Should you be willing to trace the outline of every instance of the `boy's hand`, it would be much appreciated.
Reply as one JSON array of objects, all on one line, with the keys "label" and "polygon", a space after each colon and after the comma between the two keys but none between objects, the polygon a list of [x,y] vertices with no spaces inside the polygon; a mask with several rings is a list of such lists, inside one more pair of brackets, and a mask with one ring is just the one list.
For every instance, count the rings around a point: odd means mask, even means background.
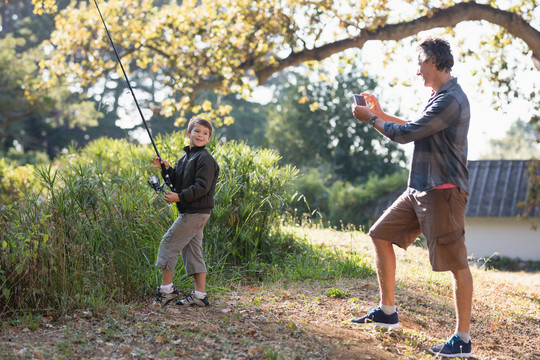
[{"label": "boy's hand", "polygon": [[170,203],[175,203],[180,201],[179,196],[179,194],[177,193],[166,190],[164,193],[163,198],[166,201]]},{"label": "boy's hand", "polygon": [[155,157],[153,158],[152,159],[152,163],[155,164],[151,166],[154,168],[161,168],[161,164],[162,163],[164,164],[166,169],[168,169],[170,167],[167,161],[162,159],[160,164],[160,162],[159,158]]}]

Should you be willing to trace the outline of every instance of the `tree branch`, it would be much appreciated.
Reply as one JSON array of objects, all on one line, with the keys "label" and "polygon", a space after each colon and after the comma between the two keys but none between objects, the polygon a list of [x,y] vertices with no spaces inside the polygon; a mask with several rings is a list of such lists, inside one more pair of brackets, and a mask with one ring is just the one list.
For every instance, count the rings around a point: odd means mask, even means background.
[{"label": "tree branch", "polygon": [[423,31],[439,27],[455,27],[459,22],[484,20],[505,28],[512,35],[523,40],[532,52],[533,60],[536,66],[540,71],[540,33],[517,14],[494,8],[490,6],[467,1],[445,9],[436,9],[430,14],[408,22],[396,24],[388,24],[372,29],[365,29],[356,37],[333,42],[313,49],[308,49],[291,54],[287,57],[278,61],[275,65],[265,67],[256,72],[259,84],[264,83],[271,75],[288,67],[298,65],[306,61],[321,60],[350,48],[362,48],[366,41],[373,40],[400,40]]},{"label": "tree branch", "polygon": [[[270,65],[266,64],[262,58],[250,58],[236,68],[237,73],[253,69],[259,85],[265,83],[272,75],[285,69],[309,61],[320,61],[351,48],[362,48],[367,41],[386,41],[391,40],[398,41],[417,34],[422,31],[443,27],[453,27],[462,22],[483,20],[501,26],[514,36],[523,40],[531,51],[534,65],[540,70],[540,32],[533,27],[517,14],[507,11],[498,9],[488,5],[478,4],[474,2],[466,2],[442,9],[433,9],[429,14],[410,21],[393,24],[387,24],[376,27],[362,29],[358,36],[336,41],[317,47],[290,53],[287,57],[280,59]],[[191,97],[204,89],[216,89],[223,85],[223,77],[218,74],[199,79],[193,83]],[[167,53],[158,44],[145,44],[144,46],[165,58],[170,58],[171,54]]]},{"label": "tree branch", "polygon": [[16,116],[11,117],[5,116],[7,120],[3,122],[0,122],[0,128],[2,128],[10,124],[29,116],[33,113],[30,112],[28,113],[27,113]]}]

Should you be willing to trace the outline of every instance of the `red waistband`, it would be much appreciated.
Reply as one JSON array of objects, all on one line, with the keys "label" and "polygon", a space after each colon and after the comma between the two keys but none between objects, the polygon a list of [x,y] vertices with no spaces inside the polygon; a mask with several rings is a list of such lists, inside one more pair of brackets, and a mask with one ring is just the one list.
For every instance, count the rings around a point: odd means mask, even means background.
[{"label": "red waistband", "polygon": [[455,188],[458,186],[449,183],[445,183],[445,184],[440,185],[434,188],[435,189],[444,189]]}]

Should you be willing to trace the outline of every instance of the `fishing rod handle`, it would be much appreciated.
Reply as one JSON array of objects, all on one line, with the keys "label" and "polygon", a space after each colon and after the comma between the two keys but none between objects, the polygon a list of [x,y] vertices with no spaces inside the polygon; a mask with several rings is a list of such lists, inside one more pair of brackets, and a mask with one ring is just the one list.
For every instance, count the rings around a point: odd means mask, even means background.
[{"label": "fishing rod handle", "polygon": [[164,163],[163,163],[160,158],[160,162],[162,171],[162,178],[163,178],[166,185],[174,192],[176,192],[176,191],[170,179],[170,177]]}]

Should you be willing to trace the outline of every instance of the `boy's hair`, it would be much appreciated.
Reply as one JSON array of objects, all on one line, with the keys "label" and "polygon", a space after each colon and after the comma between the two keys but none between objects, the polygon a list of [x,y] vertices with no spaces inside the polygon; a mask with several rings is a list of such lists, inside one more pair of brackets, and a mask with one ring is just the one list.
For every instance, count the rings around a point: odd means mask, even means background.
[{"label": "boy's hair", "polygon": [[418,58],[420,63],[422,63],[431,60],[435,64],[436,68],[440,71],[450,72],[454,64],[453,56],[450,48],[450,44],[445,40],[441,38],[435,37],[428,37],[418,45]]},{"label": "boy's hair", "polygon": [[187,130],[187,132],[191,132],[196,125],[200,125],[205,127],[209,129],[209,133],[210,137],[211,137],[213,129],[212,124],[210,121],[198,116],[190,119]]}]

